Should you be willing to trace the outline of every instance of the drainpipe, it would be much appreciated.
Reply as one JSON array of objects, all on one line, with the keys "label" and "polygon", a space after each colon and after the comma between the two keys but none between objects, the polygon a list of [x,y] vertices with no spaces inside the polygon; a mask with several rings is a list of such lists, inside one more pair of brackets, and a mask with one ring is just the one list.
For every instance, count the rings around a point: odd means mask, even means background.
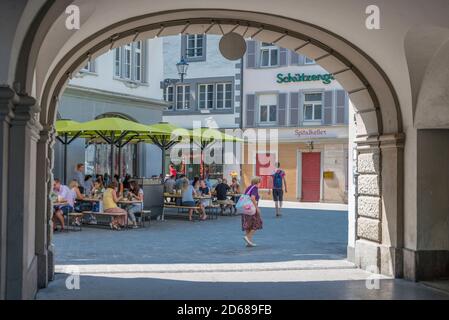
[{"label": "drainpipe", "polygon": [[242,57],[240,61],[240,129],[244,130],[243,129],[243,103],[244,99],[243,94],[243,76],[244,70],[243,66],[244,58]]}]

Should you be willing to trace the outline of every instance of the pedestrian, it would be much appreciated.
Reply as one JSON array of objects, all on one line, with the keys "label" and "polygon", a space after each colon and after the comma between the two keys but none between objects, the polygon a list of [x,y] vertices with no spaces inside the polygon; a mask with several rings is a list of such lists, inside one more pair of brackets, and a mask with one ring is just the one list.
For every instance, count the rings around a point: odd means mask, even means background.
[{"label": "pedestrian", "polygon": [[242,229],[245,233],[244,239],[248,247],[254,247],[257,245],[253,241],[253,237],[256,231],[263,229],[263,222],[261,216],[261,212],[259,207],[258,202],[260,198],[258,190],[261,181],[260,177],[253,177],[251,180],[251,185],[245,190],[245,194],[250,196],[251,200],[255,207],[256,211],[254,215],[242,214]]},{"label": "pedestrian", "polygon": [[283,203],[283,199],[284,189],[286,194],[287,192],[287,185],[285,175],[286,175],[284,170],[282,170],[280,166],[280,162],[276,162],[276,168],[277,168],[273,173],[272,175],[273,179],[273,186],[272,193],[273,199],[275,203],[276,217],[281,217],[281,211]]},{"label": "pedestrian", "polygon": [[84,189],[85,175],[84,170],[85,172],[85,165],[82,163],[78,163],[75,168],[75,169],[72,180],[76,180],[78,183],[78,187],[81,193],[84,193]]}]

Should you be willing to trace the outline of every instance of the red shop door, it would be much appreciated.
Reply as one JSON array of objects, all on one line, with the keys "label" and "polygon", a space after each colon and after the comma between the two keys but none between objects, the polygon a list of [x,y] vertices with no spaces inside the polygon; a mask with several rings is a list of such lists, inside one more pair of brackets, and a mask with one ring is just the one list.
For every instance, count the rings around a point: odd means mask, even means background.
[{"label": "red shop door", "polygon": [[321,153],[317,152],[311,153],[302,153],[302,201],[307,202],[320,202],[320,184],[321,172],[320,168],[321,158]]}]

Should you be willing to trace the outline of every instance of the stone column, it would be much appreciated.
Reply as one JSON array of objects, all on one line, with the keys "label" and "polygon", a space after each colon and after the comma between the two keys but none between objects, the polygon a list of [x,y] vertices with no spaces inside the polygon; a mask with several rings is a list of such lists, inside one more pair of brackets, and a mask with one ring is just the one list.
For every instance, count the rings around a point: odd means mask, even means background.
[{"label": "stone column", "polygon": [[380,137],[380,145],[382,157],[381,169],[382,177],[382,205],[381,209],[382,215],[382,240],[380,250],[381,261],[380,270],[382,274],[392,276],[399,278],[403,278],[403,258],[404,236],[404,213],[403,209],[404,199],[404,148],[405,136],[402,134],[384,135]]},{"label": "stone column", "polygon": [[356,140],[357,146],[357,164],[356,187],[356,236],[355,259],[356,263],[359,267],[373,271],[377,268],[380,273],[380,262],[379,245],[381,242],[382,233],[381,222],[381,183],[380,160],[380,151],[379,142],[377,137],[371,137],[363,140],[360,139]]},{"label": "stone column", "polygon": [[40,125],[35,118],[35,114],[40,111],[35,101],[32,97],[25,95],[15,95],[14,100],[14,117],[11,121],[9,140],[8,191],[8,204],[7,237],[8,244],[7,257],[7,278],[6,285],[7,299],[32,299],[37,291],[37,261],[35,247],[36,179],[36,168],[37,142],[39,138]]},{"label": "stone column", "polygon": [[357,186],[356,203],[357,218],[356,235],[355,261],[358,266],[369,271],[381,273],[385,275],[398,277],[402,277],[402,241],[403,237],[402,230],[403,225],[402,220],[402,169],[402,155],[403,135],[385,135],[360,139],[356,139],[357,147],[357,175],[356,182]]},{"label": "stone column", "polygon": [[52,277],[50,276],[49,259],[51,263],[53,259],[51,253],[49,258],[49,251],[52,251],[51,242],[51,229],[50,223],[52,214],[51,203],[49,199],[49,194],[51,191],[51,185],[52,184],[50,155],[54,142],[54,131],[52,127],[45,127],[40,133],[40,138],[37,144],[37,160],[36,187],[36,252],[38,261],[38,288],[45,288]]},{"label": "stone column", "polygon": [[7,198],[8,194],[7,189],[8,158],[9,136],[10,121],[12,117],[12,113],[13,105],[12,100],[15,94],[11,88],[7,87],[0,87],[0,180],[0,257],[0,301],[6,298],[6,267],[7,233],[7,215],[8,211],[7,204]]}]

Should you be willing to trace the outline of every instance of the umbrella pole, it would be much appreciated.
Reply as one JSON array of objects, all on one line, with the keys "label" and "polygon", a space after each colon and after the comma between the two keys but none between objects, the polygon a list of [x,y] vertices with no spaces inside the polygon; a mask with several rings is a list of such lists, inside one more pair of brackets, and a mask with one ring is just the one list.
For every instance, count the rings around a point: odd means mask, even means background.
[{"label": "umbrella pole", "polygon": [[113,181],[114,173],[114,145],[111,141],[110,147],[111,146],[110,156],[111,158],[110,160],[111,164],[110,162],[111,170],[111,181]]},{"label": "umbrella pole", "polygon": [[122,173],[121,168],[122,170],[121,165],[122,165],[121,158],[121,151],[122,147],[120,146],[118,146],[118,162],[119,160],[118,169],[119,173],[118,171],[119,178],[120,177]]},{"label": "umbrella pole", "polygon": [[64,158],[63,171],[64,169],[63,176],[63,180],[65,185],[67,185],[67,143],[68,135],[66,132],[64,135],[64,144],[63,142],[64,150]]},{"label": "umbrella pole", "polygon": [[161,173],[162,177],[162,181],[164,181],[165,177],[165,158],[166,144],[167,146],[165,137],[164,136],[161,140],[161,144],[162,162],[162,168]]}]

